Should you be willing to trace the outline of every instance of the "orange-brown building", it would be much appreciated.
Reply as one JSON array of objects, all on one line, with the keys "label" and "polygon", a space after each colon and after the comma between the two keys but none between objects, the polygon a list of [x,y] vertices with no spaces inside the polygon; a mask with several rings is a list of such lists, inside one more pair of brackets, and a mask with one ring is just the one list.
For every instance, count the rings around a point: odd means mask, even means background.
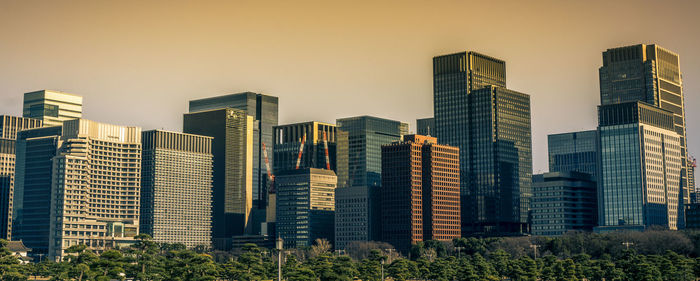
[{"label": "orange-brown building", "polygon": [[459,149],[452,146],[438,144],[435,137],[416,135],[406,135],[402,141],[382,146],[382,169],[381,206],[382,240],[391,244],[399,250],[405,252],[410,250],[411,245],[421,241],[432,240],[448,241],[461,236],[460,223],[460,201],[459,192],[460,188],[459,169]]}]

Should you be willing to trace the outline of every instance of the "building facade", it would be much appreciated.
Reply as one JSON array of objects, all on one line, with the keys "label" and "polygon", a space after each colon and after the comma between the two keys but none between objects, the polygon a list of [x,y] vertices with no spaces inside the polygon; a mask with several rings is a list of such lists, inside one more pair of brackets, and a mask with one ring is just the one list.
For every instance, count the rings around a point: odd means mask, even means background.
[{"label": "building facade", "polygon": [[[275,173],[283,173],[293,170],[307,168],[311,168],[336,170],[336,125],[313,121],[308,122],[275,126],[274,129],[273,169]],[[305,143],[302,152],[300,156],[300,149],[302,141]],[[326,161],[326,146],[328,150],[328,164]]]},{"label": "building facade", "polygon": [[518,235],[529,232],[528,215],[531,192],[532,163],[531,148],[530,102],[528,95],[506,89],[505,61],[474,52],[463,52],[433,58],[434,92],[435,134],[440,142],[458,147],[460,152],[461,207],[462,235]]},{"label": "building facade", "polygon": [[569,231],[592,231],[597,224],[597,193],[596,182],[591,174],[575,172],[552,172],[533,176],[532,222],[532,234],[551,236],[562,235]]},{"label": "building facade", "polygon": [[435,119],[431,117],[430,118],[426,118],[418,119],[416,121],[417,128],[417,132],[415,132],[419,135],[430,136],[435,135]]},{"label": "building facade", "polygon": [[77,119],[82,117],[82,109],[83,97],[72,94],[57,91],[45,90],[40,91],[24,93],[23,112],[23,117],[32,118],[42,120],[44,126],[57,126],[68,120]]},{"label": "building facade", "polygon": [[599,184],[600,188],[598,201],[599,207],[599,231],[605,231],[609,229],[643,229],[649,226],[661,226],[673,230],[679,228],[679,199],[682,162],[681,137],[674,129],[674,117],[673,113],[643,102],[629,102],[619,104],[603,105],[599,107],[599,127],[601,142],[601,170]]},{"label": "building facade", "polygon": [[12,218],[14,194],[15,170],[15,151],[17,132],[22,130],[41,127],[43,121],[30,118],[16,117],[12,116],[0,115],[0,239],[12,240]]},{"label": "building facade", "polygon": [[396,249],[405,253],[409,250],[412,244],[429,240],[450,241],[455,238],[461,237],[460,216],[459,175],[459,150],[455,147],[437,144],[437,139],[433,137],[417,135],[404,136],[403,141],[382,146],[382,159],[381,214],[381,225],[382,241],[392,244]]},{"label": "building facade", "polygon": [[208,249],[211,244],[212,180],[212,137],[157,130],[142,132],[143,151],[142,156],[141,199],[140,232],[151,235],[155,242],[164,243],[179,243],[191,248],[198,246],[204,246]]},{"label": "building facade", "polygon": [[381,186],[381,146],[401,139],[402,135],[408,134],[408,124],[397,121],[369,116],[353,117],[335,120],[339,131],[343,131],[345,134],[339,134],[337,160],[338,183],[340,187],[351,186]]},{"label": "building facade", "polygon": [[680,68],[680,62],[678,54],[654,44],[650,45],[640,44],[609,49],[602,53],[603,65],[599,70],[600,83],[601,105],[607,105],[626,102],[641,101],[673,113],[673,126],[672,130],[680,136],[682,163],[680,186],[680,203],[678,213],[678,225],[682,228],[684,223],[683,210],[683,204],[689,203],[688,166],[688,158],[686,132],[686,125],[682,75]]},{"label": "building facade", "polygon": [[278,174],[275,179],[276,197],[276,220],[276,230],[277,236],[283,239],[285,248],[298,248],[311,246],[316,239],[326,239],[334,245],[335,190],[337,183],[337,177],[332,170],[309,168]]},{"label": "building facade", "polygon": [[572,171],[586,173],[593,175],[595,180],[598,170],[598,156],[600,152],[599,145],[599,138],[597,129],[596,130],[585,131],[564,133],[548,135],[549,169],[550,172],[565,172]]},{"label": "building facade", "polygon": [[336,249],[345,249],[348,244],[353,242],[372,241],[381,241],[380,202],[380,187],[354,186],[356,187],[345,187],[336,189],[335,198],[335,206],[336,210],[335,217],[335,245]]},{"label": "building facade", "polygon": [[49,246],[48,259],[57,260],[67,255],[65,250],[74,245],[85,245],[99,253],[105,250],[133,243],[133,237],[138,235],[141,170],[141,129],[136,127],[127,127],[101,123],[82,119],[75,119],[64,122],[60,145],[57,154],[52,161],[51,176]]},{"label": "building facade", "polygon": [[254,233],[251,215],[253,208],[253,192],[254,118],[246,113],[246,111],[232,108],[219,109],[188,113],[184,115],[183,131],[186,133],[212,137],[213,172],[212,183],[212,238],[214,249],[226,249],[230,248],[232,236]]}]

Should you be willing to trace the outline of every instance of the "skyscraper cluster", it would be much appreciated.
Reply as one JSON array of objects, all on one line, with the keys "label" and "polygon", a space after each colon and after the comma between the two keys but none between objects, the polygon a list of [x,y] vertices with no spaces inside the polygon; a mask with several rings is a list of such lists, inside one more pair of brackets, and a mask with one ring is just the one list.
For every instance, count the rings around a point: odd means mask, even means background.
[{"label": "skyscraper cluster", "polygon": [[448,241],[465,236],[561,235],[569,231],[641,230],[654,225],[676,230],[699,224],[693,173],[695,165],[688,156],[679,55],[655,45],[638,45],[605,50],[600,75],[600,98],[597,129],[549,135],[549,173],[532,174],[531,96],[506,88],[506,62],[477,52],[463,52],[433,57],[434,117],[416,119],[417,134],[410,133],[406,122],[370,116],[359,116],[336,119],[335,124],[316,121],[279,125],[277,97],[249,92],[192,100],[183,118],[183,133],[96,122],[82,118],[83,99],[78,95],[46,90],[24,94],[23,117],[0,116],[0,234],[3,238],[23,241],[38,258],[61,259],[72,245],[85,245],[98,252],[135,243],[139,234],[149,234],[155,242],[227,250],[252,242],[268,247],[279,237],[287,248],[311,246],[318,239],[327,239],[337,250],[368,241],[385,241],[406,254],[414,243],[430,240]]}]

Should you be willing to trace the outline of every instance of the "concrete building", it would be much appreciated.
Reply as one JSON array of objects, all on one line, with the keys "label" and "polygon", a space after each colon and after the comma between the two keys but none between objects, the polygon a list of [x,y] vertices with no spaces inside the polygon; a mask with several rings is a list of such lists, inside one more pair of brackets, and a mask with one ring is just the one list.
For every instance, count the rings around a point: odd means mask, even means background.
[{"label": "concrete building", "polygon": [[[133,243],[133,237],[138,235],[141,163],[141,130],[137,127],[127,127],[95,122],[83,119],[76,119],[63,122],[63,129],[57,154],[52,160],[50,202],[50,224],[48,258],[52,260],[58,260],[66,255],[65,250],[73,245],[85,245],[99,253],[105,250]],[[30,211],[25,208],[25,213]]]},{"label": "concrete building", "polygon": [[461,237],[460,218],[459,175],[459,150],[455,147],[437,144],[437,139],[433,137],[414,135],[407,135],[402,141],[382,146],[382,171],[381,202],[381,225],[382,241],[392,244],[396,249],[405,253],[409,250],[412,244],[428,240],[450,241],[455,238]]},{"label": "concrete building", "polygon": [[15,151],[17,132],[22,130],[41,127],[43,121],[29,118],[0,115],[0,239],[12,240],[12,220],[15,174]]},{"label": "concrete building", "polygon": [[212,137],[157,130],[142,132],[143,152],[142,157],[140,232],[151,235],[156,243],[179,243],[191,248],[198,246],[204,246],[208,249],[211,244],[212,182]]},{"label": "concrete building", "polygon": [[598,157],[600,152],[598,130],[573,132],[548,135],[549,169],[550,172],[563,172],[574,171],[593,175],[595,180],[598,170],[598,165],[599,161]]},{"label": "concrete building", "polygon": [[597,195],[596,184],[591,174],[575,172],[551,172],[533,176],[532,222],[532,234],[549,236],[562,235],[569,231],[592,231],[597,224]]},{"label": "concrete building", "polygon": [[462,235],[520,235],[529,231],[528,222],[528,214],[531,195],[532,164],[531,147],[530,102],[528,95],[506,89],[505,61],[474,52],[462,52],[433,58],[435,131],[435,135],[440,142],[458,147],[460,152],[460,165],[462,225]]},{"label": "concrete building", "polygon": [[254,208],[253,203],[254,123],[254,118],[243,110],[231,108],[218,109],[184,114],[183,132],[187,133],[212,137],[213,172],[212,183],[212,239],[214,248],[225,250],[230,249],[232,237],[237,235],[254,234],[251,214]]},{"label": "concrete building", "polygon": [[[275,173],[282,173],[297,169],[297,161],[299,165],[298,169],[311,168],[336,170],[336,125],[313,121],[308,122],[275,126],[274,129],[273,169]],[[303,140],[305,144],[299,161],[300,147]],[[325,149],[327,144],[328,150],[328,166],[327,168]]]},{"label": "concrete building", "polygon": [[83,98],[80,96],[63,92],[47,90],[24,93],[23,113],[23,117],[32,118],[42,120],[44,126],[56,126],[61,125],[64,121],[82,118],[82,108]]},{"label": "concrete building", "polygon": [[674,130],[674,113],[642,102],[629,102],[617,104],[603,105],[599,107],[599,125],[601,148],[601,170],[599,184],[599,231],[623,229],[643,229],[650,226],[661,226],[674,230],[679,228],[679,199],[682,164],[681,136]]},{"label": "concrete building", "polygon": [[326,239],[333,244],[334,234],[335,194],[337,178],[333,171],[313,168],[304,169],[291,171],[276,175],[275,184],[277,197],[276,218],[276,230],[277,236],[283,239],[285,248],[297,248],[311,246],[316,239]]},{"label": "concrete building", "polygon": [[351,187],[336,188],[335,197],[335,206],[336,210],[335,219],[335,249],[344,249],[350,242],[371,241],[381,241],[380,200],[380,187],[355,186]]},{"label": "concrete building", "polygon": [[435,119],[432,117],[428,118],[416,119],[417,128],[417,132],[416,132],[418,135],[431,136],[435,134]]},{"label": "concrete building", "polygon": [[670,129],[680,135],[681,157],[680,186],[678,212],[678,226],[682,228],[685,221],[683,215],[684,211],[683,204],[689,203],[688,164],[688,157],[686,133],[686,125],[682,75],[678,54],[654,44],[640,44],[609,49],[602,53],[603,65],[599,70],[601,105],[606,105],[637,101],[641,101],[671,112],[673,116],[673,127]]}]

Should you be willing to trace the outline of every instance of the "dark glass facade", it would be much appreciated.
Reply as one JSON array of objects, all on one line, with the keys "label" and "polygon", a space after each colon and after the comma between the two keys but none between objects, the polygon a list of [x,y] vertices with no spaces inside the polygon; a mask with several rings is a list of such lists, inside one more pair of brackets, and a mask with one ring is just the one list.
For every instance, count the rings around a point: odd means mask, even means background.
[{"label": "dark glass facade", "polygon": [[306,122],[304,123],[282,125],[274,127],[274,147],[273,151],[274,155],[273,170],[276,173],[282,173],[297,169],[296,165],[299,157],[299,151],[302,140],[306,135],[306,139],[298,169],[309,168],[326,169],[326,159],[325,148],[327,143],[328,149],[328,164],[331,170],[336,171],[336,126],[332,124],[328,124],[319,122]]},{"label": "dark glass facade", "polygon": [[595,180],[598,171],[599,139],[597,130],[586,131],[565,133],[548,135],[549,169],[550,172],[563,172],[572,171],[586,173],[593,175]]},{"label": "dark glass facade", "polygon": [[597,224],[597,195],[596,184],[591,174],[575,172],[552,172],[533,176],[532,224],[532,235],[562,235],[569,231],[591,231]]},{"label": "dark glass facade", "polygon": [[432,118],[426,118],[418,119],[416,120],[417,128],[417,134],[421,135],[430,136],[436,135],[435,134],[435,119],[431,117]]}]

